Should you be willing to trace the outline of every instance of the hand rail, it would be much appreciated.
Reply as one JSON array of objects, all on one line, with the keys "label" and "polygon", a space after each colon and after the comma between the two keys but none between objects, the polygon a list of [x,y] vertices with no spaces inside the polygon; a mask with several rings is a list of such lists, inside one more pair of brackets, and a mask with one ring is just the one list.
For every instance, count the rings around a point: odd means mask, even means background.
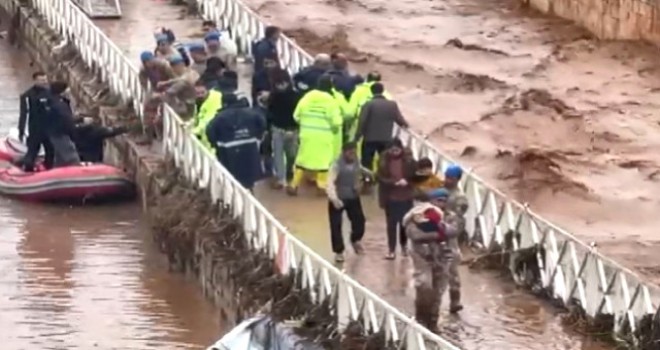
[{"label": "hand rail", "polygon": [[[384,332],[387,340],[400,342],[406,349],[417,350],[431,349],[458,350],[453,344],[426,329],[325,260],[293,235],[250,193],[244,189],[200,142],[197,138],[190,134],[184,121],[166,104],[163,109],[164,135],[163,146],[165,154],[172,157],[190,182],[208,190],[213,200],[226,206],[242,223],[246,237],[254,248],[268,253],[277,263],[279,269],[282,273],[299,272],[302,277],[298,282],[309,291],[311,299],[319,303],[330,297],[334,304],[339,326],[345,326],[351,321],[361,322],[369,332]],[[133,100],[133,107],[142,122],[143,115],[141,108],[146,93],[139,84],[138,71],[116,45],[76,6],[69,0],[34,0],[33,5],[50,27],[76,46],[86,64],[110,86],[113,92],[126,101]],[[245,36],[242,46],[244,54],[252,38]],[[234,12],[234,21],[246,17],[244,12]]]},{"label": "hand rail", "polygon": [[[470,207],[467,217],[469,235],[471,240],[490,251],[503,248],[508,234],[516,234],[520,238],[512,240],[512,251],[533,247],[537,247],[535,272],[540,278],[540,285],[551,297],[560,301],[566,306],[577,304],[590,316],[605,315],[614,315],[613,334],[626,330],[633,334],[637,331],[641,318],[657,313],[660,302],[660,288],[643,282],[640,276],[611,259],[600,254],[597,249],[579,240],[570,233],[538,215],[526,205],[509,198],[469,170],[460,184],[469,198]],[[252,41],[262,38],[267,22],[239,0],[197,0],[202,16],[230,28],[242,53],[250,53]],[[394,133],[411,148],[416,156],[426,156],[433,160],[438,172],[457,162],[430,143],[423,137],[410,131],[397,128]],[[312,63],[312,57],[291,39],[283,35],[278,45],[281,63],[291,72],[296,72]],[[523,278],[511,267],[511,272],[515,280],[519,281]]]}]

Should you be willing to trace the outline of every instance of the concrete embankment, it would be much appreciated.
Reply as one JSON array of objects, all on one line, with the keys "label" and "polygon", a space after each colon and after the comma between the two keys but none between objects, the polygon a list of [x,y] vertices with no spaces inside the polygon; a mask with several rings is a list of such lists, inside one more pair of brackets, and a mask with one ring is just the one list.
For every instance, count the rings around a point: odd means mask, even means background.
[{"label": "concrete embankment", "polygon": [[[276,320],[301,319],[300,333],[310,336],[330,348],[386,348],[381,333],[364,338],[359,325],[349,325],[343,334],[336,332],[336,322],[332,314],[330,298],[319,306],[312,303],[308,292],[300,289],[294,283],[296,276],[282,276],[276,273],[272,261],[264,254],[250,250],[239,223],[226,211],[212,202],[207,194],[186,183],[154,147],[147,147],[136,144],[131,136],[117,138],[108,146],[108,160],[123,167],[134,176],[139,186],[143,208],[152,220],[154,239],[168,258],[172,269],[190,274],[198,280],[207,296],[220,306],[223,324],[230,328],[243,318],[258,310],[268,310]],[[120,103],[92,72],[95,67],[86,67],[75,48],[49,29],[36,13],[25,7],[17,8],[18,2],[8,2],[0,6],[2,19],[13,18],[9,36],[31,56],[35,65],[49,73],[50,77],[68,81],[78,109],[99,117],[107,124],[134,123],[128,107]]]},{"label": "concrete embankment", "polygon": [[545,13],[554,15],[571,20],[584,27],[601,39],[634,40],[645,40],[660,46],[660,8],[657,2],[636,0],[619,0],[615,1],[605,0],[523,0],[521,1]]}]

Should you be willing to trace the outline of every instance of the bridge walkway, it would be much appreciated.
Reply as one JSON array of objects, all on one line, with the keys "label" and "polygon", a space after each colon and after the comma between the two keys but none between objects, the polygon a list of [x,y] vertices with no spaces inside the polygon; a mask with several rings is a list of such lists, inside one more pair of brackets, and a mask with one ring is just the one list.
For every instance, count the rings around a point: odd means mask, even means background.
[{"label": "bridge walkway", "polygon": [[[458,316],[448,315],[445,301],[441,319],[442,335],[452,339],[464,349],[579,349],[599,350],[610,348],[594,342],[581,335],[564,328],[555,310],[526,292],[519,290],[494,272],[473,271],[461,266],[465,310]],[[373,197],[365,197],[363,202],[367,217],[367,231],[363,243],[367,254],[360,256],[349,254],[343,266],[349,275],[407,314],[412,314],[414,291],[411,278],[412,267],[410,259],[399,257],[394,261],[383,260],[386,247],[384,216]],[[185,9],[162,2],[140,0],[124,2],[122,20],[114,22],[96,21],[97,25],[137,64],[139,52],[154,48],[153,31],[159,26],[165,26],[172,29],[181,41],[200,39],[201,19],[185,16]],[[327,220],[327,201],[303,190],[298,197],[292,198],[280,191],[272,191],[263,181],[255,190],[256,196],[280,221],[309,246],[328,260],[332,259]],[[241,77],[240,90],[248,92],[250,67],[242,65],[239,72]],[[149,12],[148,19],[143,16]]]}]

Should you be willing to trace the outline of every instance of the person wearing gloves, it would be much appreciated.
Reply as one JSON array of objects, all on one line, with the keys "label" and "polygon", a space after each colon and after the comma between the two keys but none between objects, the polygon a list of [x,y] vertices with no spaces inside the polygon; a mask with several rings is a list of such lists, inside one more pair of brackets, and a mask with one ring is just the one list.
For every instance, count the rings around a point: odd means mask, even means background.
[{"label": "person wearing gloves", "polygon": [[450,278],[450,269],[455,259],[455,254],[449,242],[457,237],[457,229],[448,218],[443,210],[450,192],[440,187],[427,193],[428,202],[421,202],[415,205],[403,218],[403,223],[411,243],[411,253],[414,269],[413,275],[415,286],[415,319],[422,325],[433,332],[438,332],[437,325],[441,300],[448,286]]},{"label": "person wearing gloves", "polygon": [[335,255],[335,261],[339,263],[344,262],[344,243],[342,231],[342,213],[345,212],[351,224],[351,229],[350,240],[354,250],[357,254],[361,254],[363,250],[360,242],[365,232],[365,217],[360,198],[360,187],[363,170],[360,166],[356,151],[356,145],[350,142],[343,145],[342,153],[338,160],[334,162],[329,171],[326,192],[329,200],[328,207],[332,248]]}]

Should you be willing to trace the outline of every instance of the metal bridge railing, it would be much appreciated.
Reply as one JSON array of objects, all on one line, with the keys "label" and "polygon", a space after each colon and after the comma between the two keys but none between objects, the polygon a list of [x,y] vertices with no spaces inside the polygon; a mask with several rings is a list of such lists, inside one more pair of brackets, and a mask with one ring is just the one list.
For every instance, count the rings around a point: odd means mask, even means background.
[{"label": "metal bridge railing", "polygon": [[[172,157],[190,182],[208,190],[214,201],[219,202],[230,209],[234,216],[242,222],[246,237],[254,249],[265,251],[274,259],[280,272],[285,274],[295,272],[300,274],[299,285],[308,291],[312,300],[318,303],[331,300],[339,327],[344,327],[351,321],[361,322],[369,332],[383,332],[388,340],[398,342],[402,348],[413,350],[426,349],[459,350],[456,346],[426,329],[332,265],[295,237],[253,196],[247,191],[219,164],[214,156],[191,134],[183,121],[167,104],[163,113],[164,127],[163,146],[165,154]],[[138,70],[112,41],[76,6],[69,0],[33,0],[32,6],[47,22],[50,27],[76,46],[87,65],[110,86],[113,92],[127,101],[132,100],[135,111],[142,121],[143,115],[141,108],[146,93],[139,84]],[[235,2],[209,2],[205,8],[219,10],[216,15],[228,13],[220,22],[235,29],[241,39],[242,53],[248,53],[249,44],[261,31],[262,24]],[[292,68],[298,68],[308,61],[295,59],[300,56],[301,50],[291,50],[293,44],[287,41],[282,50],[287,62],[299,62]],[[257,27],[245,27],[245,23],[254,23]]]},{"label": "metal bridge railing", "polygon": [[[635,333],[642,318],[657,315],[660,298],[660,289],[653,285],[645,284],[638,275],[599,253],[593,248],[577,239],[573,235],[534,213],[527,205],[516,202],[482,180],[476,174],[469,172],[461,184],[469,198],[468,228],[470,239],[492,252],[507,247],[513,252],[512,257],[523,248],[535,248],[536,262],[533,273],[540,277],[540,287],[552,298],[558,299],[565,305],[577,305],[590,316],[612,315],[614,321],[612,331],[615,335],[623,331]],[[251,48],[251,42],[262,38],[266,22],[239,0],[197,0],[202,17],[216,21],[224,27],[229,28],[241,51],[249,55]],[[410,146],[417,157],[426,156],[433,160],[439,173],[455,161],[432,145],[423,137],[407,130],[398,129],[394,132],[406,145]],[[284,36],[278,46],[281,62],[292,74],[312,63],[312,57],[288,37]],[[524,279],[510,260],[510,270],[515,280]]]}]

